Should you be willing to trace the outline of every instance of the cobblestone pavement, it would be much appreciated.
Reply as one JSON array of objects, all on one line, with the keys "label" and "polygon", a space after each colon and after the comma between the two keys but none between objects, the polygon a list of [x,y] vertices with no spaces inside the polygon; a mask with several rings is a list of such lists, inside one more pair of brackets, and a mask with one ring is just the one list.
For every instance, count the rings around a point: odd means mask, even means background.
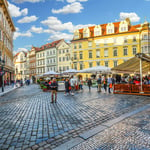
[{"label": "cobblestone pavement", "polygon": [[116,124],[100,133],[85,141],[71,149],[72,150],[150,150],[150,109],[148,109],[148,110],[135,115],[117,124]]},{"label": "cobblestone pavement", "polygon": [[123,114],[145,105],[149,103],[150,101],[148,97],[135,96],[127,95],[115,95],[111,94],[99,93],[93,88],[90,93],[86,88],[83,92],[78,92],[73,96],[64,96],[64,93],[60,92],[58,94],[58,102],[53,104],[50,103],[50,93],[46,92],[42,92],[38,85],[32,85],[28,87],[22,87],[0,98],[0,149],[3,150],[8,149],[12,150],[33,149],[52,149],[64,143],[73,138],[78,137],[79,134],[90,129],[107,121],[118,117]]}]

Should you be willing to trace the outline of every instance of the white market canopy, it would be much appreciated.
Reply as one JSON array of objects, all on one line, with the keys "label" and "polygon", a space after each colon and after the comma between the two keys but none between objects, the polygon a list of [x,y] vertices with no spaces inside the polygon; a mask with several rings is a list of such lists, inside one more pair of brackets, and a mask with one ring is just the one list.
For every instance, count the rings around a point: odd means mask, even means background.
[{"label": "white market canopy", "polygon": [[45,73],[44,72],[43,76],[53,75],[57,75],[60,74],[53,71],[50,71]]},{"label": "white market canopy", "polygon": [[70,69],[65,71],[64,70],[63,74],[72,74],[79,73],[79,71],[75,69]]},{"label": "white market canopy", "polygon": [[111,68],[103,66],[98,66],[94,67],[88,68],[81,70],[80,69],[80,73],[111,73]]}]

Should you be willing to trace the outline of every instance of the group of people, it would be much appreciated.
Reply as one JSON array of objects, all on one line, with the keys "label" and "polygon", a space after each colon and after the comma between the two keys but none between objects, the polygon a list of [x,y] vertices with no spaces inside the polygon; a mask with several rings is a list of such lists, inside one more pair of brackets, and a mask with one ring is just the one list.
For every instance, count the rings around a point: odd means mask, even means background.
[{"label": "group of people", "polygon": [[[113,77],[112,79],[110,74],[108,78],[107,79],[104,75],[103,78],[100,74],[97,80],[97,88],[98,92],[101,92],[102,86],[102,84],[106,93],[107,91],[107,86],[108,88],[108,92],[111,93],[111,90],[115,81]],[[91,78],[88,78],[87,82],[88,88],[89,86],[89,92],[91,90],[92,82]]]},{"label": "group of people", "polygon": [[[113,85],[116,83],[128,83],[135,84],[140,83],[140,80],[138,76],[137,77],[135,76],[126,78],[119,76],[121,77],[115,77],[115,78],[110,75],[108,77],[99,75],[97,79],[96,78],[97,85],[97,91],[99,92],[103,91],[102,90],[103,87],[104,89],[105,94],[108,90],[108,93],[111,93],[112,91]],[[90,92],[93,82],[92,84],[92,80],[93,79],[89,78],[85,81],[82,80],[82,78],[78,79],[72,76],[71,78],[66,78],[64,83],[65,88],[65,92],[64,94],[65,96],[70,95],[74,96],[75,90],[83,90],[83,86],[84,82],[86,82]],[[51,91],[51,103],[57,102],[57,94],[58,84],[55,78],[53,78],[53,80],[49,82],[50,87]],[[150,84],[150,76],[147,76],[143,77],[143,83],[146,84]]]}]

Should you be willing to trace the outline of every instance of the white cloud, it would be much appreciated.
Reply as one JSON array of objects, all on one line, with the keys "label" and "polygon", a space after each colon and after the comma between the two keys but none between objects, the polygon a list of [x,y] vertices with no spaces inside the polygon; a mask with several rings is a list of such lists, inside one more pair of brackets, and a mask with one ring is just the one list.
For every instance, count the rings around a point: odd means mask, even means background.
[{"label": "white cloud", "polygon": [[120,15],[120,20],[125,20],[126,18],[130,18],[131,22],[139,22],[140,21],[140,17],[134,12],[129,13],[121,12]]},{"label": "white cloud", "polygon": [[8,8],[10,13],[12,17],[15,17],[24,16],[28,14],[28,9],[27,8],[20,10],[20,8],[8,2]]},{"label": "white cloud", "polygon": [[48,17],[48,19],[43,21],[41,21],[41,23],[49,27],[49,29],[47,30],[44,31],[48,33],[48,32],[51,33],[54,31],[56,32],[57,31],[62,31],[66,30],[70,32],[71,33],[75,32],[74,31],[74,30],[87,27],[89,26],[93,26],[96,24],[91,24],[83,25],[81,24],[77,25],[73,25],[72,22],[69,22],[63,23],[56,17],[50,16],[52,17]]},{"label": "white cloud", "polygon": [[29,31],[22,33],[18,31],[14,33],[13,39],[15,40],[19,37],[31,37],[32,35],[33,34]]},{"label": "white cloud", "polygon": [[39,33],[43,33],[43,28],[41,27],[37,28],[39,27],[32,26],[30,30],[30,32]]},{"label": "white cloud", "polygon": [[85,2],[89,0],[67,0],[68,3],[81,2]]},{"label": "white cloud", "polygon": [[24,52],[28,52],[28,49],[24,48],[18,48],[17,50],[13,51],[14,56],[15,55],[19,52],[24,51]]},{"label": "white cloud", "polygon": [[52,13],[57,14],[62,13],[63,14],[76,13],[80,13],[82,9],[84,9],[82,5],[78,2],[73,2],[75,3],[72,3],[63,7],[62,9],[57,9],[59,10],[52,9]]},{"label": "white cloud", "polygon": [[41,21],[41,23],[49,27],[49,29],[56,31],[60,31],[67,30],[72,31],[73,29],[73,24],[70,22],[65,23],[63,24],[59,19],[58,21],[57,17],[48,17],[48,19],[43,21]]},{"label": "white cloud", "polygon": [[59,32],[56,32],[56,33],[50,36],[48,40],[49,41],[53,40],[51,41],[53,41],[61,39],[63,39],[68,40],[66,41],[72,40],[73,36],[72,34],[63,33]]},{"label": "white cloud", "polygon": [[39,17],[33,16],[27,16],[23,18],[19,20],[18,19],[18,23],[28,23],[36,21],[38,18]]},{"label": "white cloud", "polygon": [[13,2],[18,3],[30,2],[33,3],[39,2],[43,2],[45,0],[12,0]]}]

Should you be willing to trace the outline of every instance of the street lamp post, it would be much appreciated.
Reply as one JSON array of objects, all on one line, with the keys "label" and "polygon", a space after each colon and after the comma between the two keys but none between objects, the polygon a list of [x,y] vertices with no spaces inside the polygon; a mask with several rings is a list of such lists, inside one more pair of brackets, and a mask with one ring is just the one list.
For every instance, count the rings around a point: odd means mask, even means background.
[{"label": "street lamp post", "polygon": [[3,76],[5,73],[4,68],[5,64],[5,60],[2,60],[0,57],[0,66],[1,64],[0,76],[2,76],[2,92],[4,92],[4,81]]}]

